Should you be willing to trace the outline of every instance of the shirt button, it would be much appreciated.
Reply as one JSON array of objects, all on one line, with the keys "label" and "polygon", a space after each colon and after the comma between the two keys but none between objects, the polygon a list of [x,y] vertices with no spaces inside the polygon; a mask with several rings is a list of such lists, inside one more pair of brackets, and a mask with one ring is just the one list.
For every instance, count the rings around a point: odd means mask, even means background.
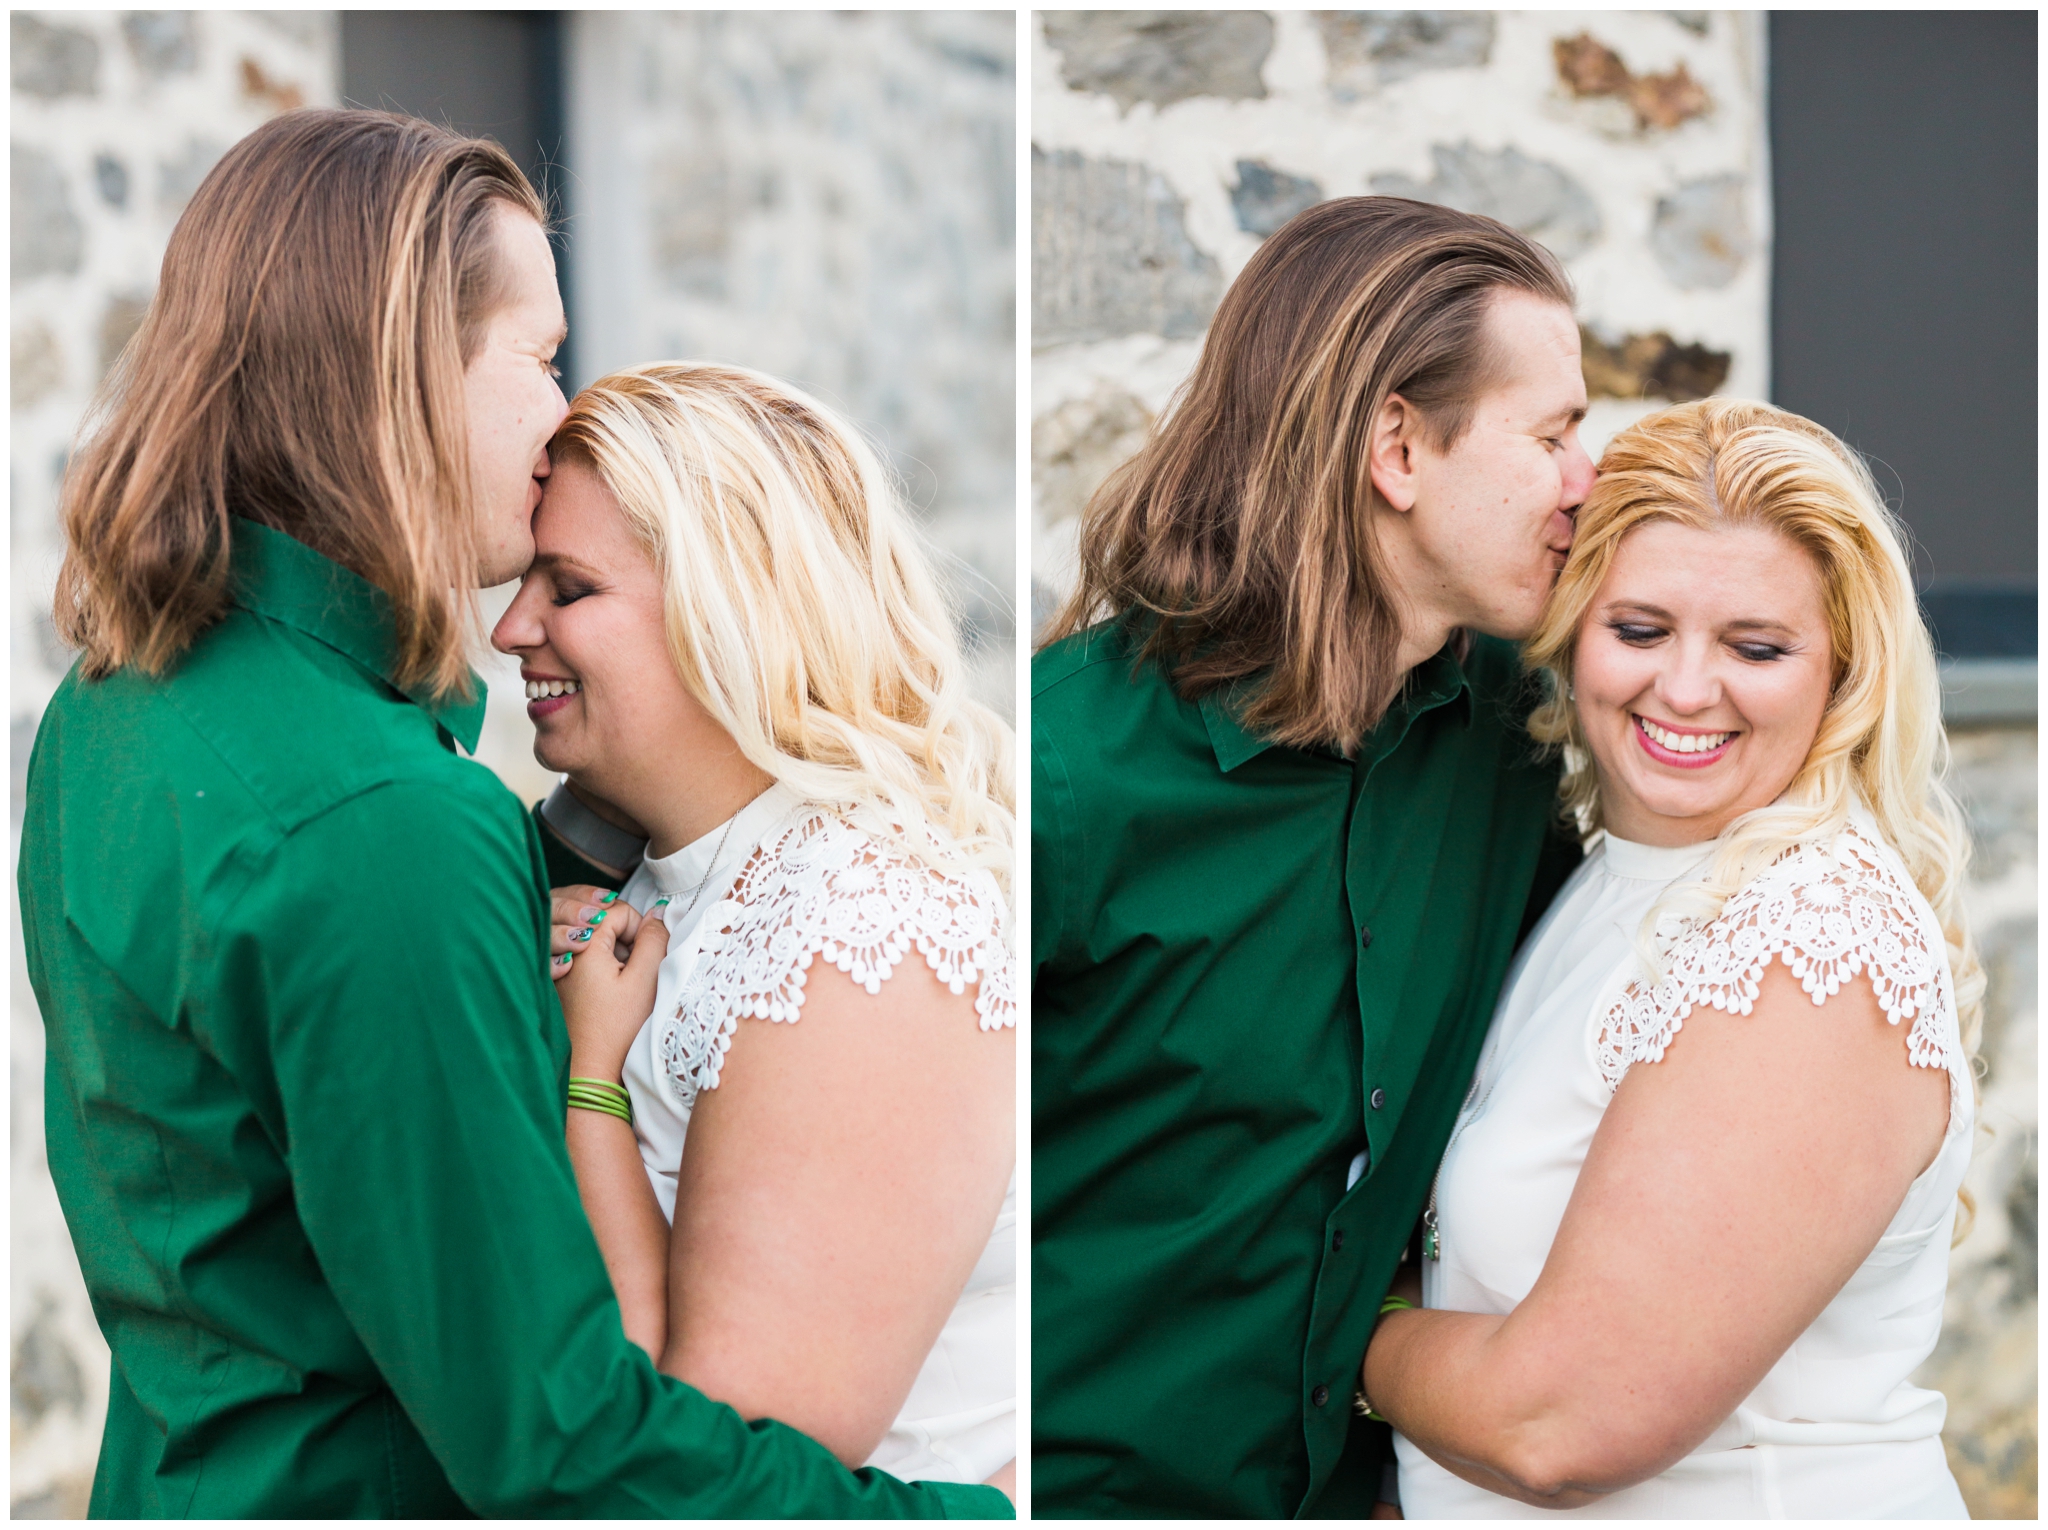
[{"label": "shirt button", "polygon": [[1362,925],[1359,930],[1359,937],[1361,949],[1369,949],[1372,942],[1372,934],[1369,928]]},{"label": "shirt button", "polygon": [[1372,1091],[1369,1101],[1370,1107],[1375,1110],[1383,1108],[1386,1101],[1386,1096],[1383,1088],[1376,1088]]},{"label": "shirt button", "polygon": [[1318,1384],[1313,1390],[1311,1396],[1312,1403],[1318,1408],[1324,1407],[1327,1403],[1329,1396],[1329,1388],[1325,1385]]},{"label": "shirt button", "polygon": [[1345,1238],[1344,1230],[1340,1228],[1333,1231],[1331,1246],[1333,1252],[1341,1252],[1344,1246]]}]

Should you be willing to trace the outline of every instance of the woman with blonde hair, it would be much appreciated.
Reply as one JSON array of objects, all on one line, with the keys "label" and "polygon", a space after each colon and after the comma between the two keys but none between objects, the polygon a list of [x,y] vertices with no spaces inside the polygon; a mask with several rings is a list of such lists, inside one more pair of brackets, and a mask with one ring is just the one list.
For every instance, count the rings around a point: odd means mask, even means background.
[{"label": "woman with blonde hair", "polygon": [[1594,1517],[1963,1517],[1939,1438],[1946,1402],[1908,1379],[1935,1346],[1975,1106],[1970,1060],[1984,983],[1960,911],[1966,833],[1940,778],[1944,756],[1936,668],[1896,531],[1862,462],[1818,425],[1762,404],[1712,398],[1654,414],[1612,441],[1528,660],[1551,686],[1531,730],[1565,755],[1564,797],[1589,854],[1516,960],[1424,1216],[1419,1287],[1389,1298],[1365,1360],[1358,1406],[1396,1426],[1402,1506],[1409,1517],[1528,1516],[1572,1510]]},{"label": "woman with blonde hair", "polygon": [[557,890],[554,964],[572,1041],[568,1148],[632,1338],[674,1375],[754,1418],[775,1417],[827,1444],[845,1462],[938,1481],[982,1482],[1014,1458],[1014,969],[1008,911],[1014,832],[1010,729],[969,695],[952,612],[876,457],[854,429],[816,401],[759,373],[709,364],[658,363],[607,376],[579,395],[550,446],[555,469],[534,523],[536,559],[493,639],[523,661],[538,758],[648,844],[616,903],[594,889]]}]

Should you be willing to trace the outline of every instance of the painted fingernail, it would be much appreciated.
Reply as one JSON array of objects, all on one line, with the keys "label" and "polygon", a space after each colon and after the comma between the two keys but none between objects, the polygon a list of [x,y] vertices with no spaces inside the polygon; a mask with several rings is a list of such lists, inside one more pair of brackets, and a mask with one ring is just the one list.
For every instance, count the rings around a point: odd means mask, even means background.
[{"label": "painted fingernail", "polygon": [[591,938],[593,931],[591,927],[586,927],[572,934],[570,938],[572,942],[586,942]]},{"label": "painted fingernail", "polygon": [[573,958],[573,953],[563,953],[554,959],[554,966],[565,968],[569,966]]},{"label": "painted fingernail", "polygon": [[588,926],[592,928],[601,923],[606,917],[609,910],[601,910],[589,918],[588,922]]},{"label": "painted fingernail", "polygon": [[654,909],[662,908],[668,905],[671,901],[670,896],[664,896],[656,901],[650,908],[650,912]]},{"label": "painted fingernail", "polygon": [[614,902],[620,895],[617,890],[608,891],[601,895],[599,902],[607,906]]}]

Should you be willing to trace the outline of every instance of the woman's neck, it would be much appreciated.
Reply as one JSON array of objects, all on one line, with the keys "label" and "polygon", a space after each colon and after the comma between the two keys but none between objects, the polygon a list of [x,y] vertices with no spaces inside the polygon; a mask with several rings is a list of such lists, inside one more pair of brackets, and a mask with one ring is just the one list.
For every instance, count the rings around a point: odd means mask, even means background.
[{"label": "woman's neck", "polygon": [[648,792],[648,800],[627,810],[646,827],[649,837],[648,854],[651,859],[668,856],[717,829],[772,786],[775,778],[735,751],[721,760],[694,762],[683,771],[671,771],[658,793]]}]

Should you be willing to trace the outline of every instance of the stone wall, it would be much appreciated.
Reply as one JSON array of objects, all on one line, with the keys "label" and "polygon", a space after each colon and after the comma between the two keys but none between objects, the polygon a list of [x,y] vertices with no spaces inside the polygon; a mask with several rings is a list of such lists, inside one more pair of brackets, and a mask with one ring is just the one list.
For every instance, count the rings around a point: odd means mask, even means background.
[{"label": "stone wall", "polygon": [[[332,12],[109,13],[16,11],[11,15],[11,407],[10,508],[11,849],[18,853],[21,787],[37,717],[70,664],[49,620],[49,605],[61,549],[55,518],[57,480],[92,391],[137,324],[153,289],[165,242],[192,191],[229,145],[282,109],[339,103],[338,33]],[[108,1355],[91,1313],[50,1181],[43,1146],[43,1034],[17,941],[12,939],[10,1048],[11,1208],[11,1498],[14,1517],[82,1516],[106,1402]],[[10,920],[19,917],[9,876]]]},{"label": "stone wall", "polygon": [[1497,217],[1541,240],[1564,259],[1578,287],[1593,406],[1584,434],[1595,454],[1612,432],[1660,403],[1718,391],[1767,395],[1769,209],[1761,17],[1745,13],[1232,12],[1039,12],[1032,27],[1033,608],[1040,618],[1069,583],[1079,511],[1102,476],[1135,447],[1191,366],[1217,299],[1263,238],[1296,212],[1326,197],[1382,192],[1433,200]]},{"label": "stone wall", "polygon": [[[1008,713],[1014,701],[1015,23],[1007,13],[762,17],[578,14],[569,18],[574,317],[584,373],[661,356],[716,356],[785,375],[839,403],[883,445],[964,594],[980,689]],[[228,145],[282,108],[340,104],[335,13],[49,13],[12,17],[12,821],[18,853],[21,787],[39,712],[70,663],[47,616],[61,545],[55,518],[57,480],[92,390],[141,317],[171,228],[192,190]],[[16,941],[12,945],[12,1497],[18,1517],[82,1514],[106,1401],[107,1352],[93,1321],[43,1157],[41,1026]],[[530,800],[552,783],[533,761],[514,662],[479,656],[492,696],[479,758]],[[495,619],[510,588],[486,594],[486,615]]]},{"label": "stone wall", "polygon": [[[1762,17],[1748,13],[1233,12],[1038,12],[1032,24],[1032,616],[1040,622],[1070,584],[1079,512],[1104,474],[1134,451],[1191,367],[1219,295],[1267,234],[1315,200],[1374,191],[1420,197],[1494,215],[1547,244],[1576,280],[1592,410],[1584,434],[1590,451],[1648,408],[1717,391],[1768,398],[1769,208]],[[2036,733],[2031,721],[1955,728],[1956,777],[1978,847],[1966,896],[1991,979],[1983,1044],[1985,1125],[1969,1180],[1978,1208],[1976,1228],[1956,1250],[1943,1342],[1920,1376],[1950,1397],[1949,1457],[1976,1516],[2033,1517],[2037,1498]]]},{"label": "stone wall", "polygon": [[791,380],[841,408],[883,448],[932,537],[948,555],[966,606],[981,695],[1013,715],[1016,466],[1015,19],[1009,12],[734,13],[587,12],[570,17],[569,159],[577,360],[585,382],[612,368],[659,358],[721,359]]}]

